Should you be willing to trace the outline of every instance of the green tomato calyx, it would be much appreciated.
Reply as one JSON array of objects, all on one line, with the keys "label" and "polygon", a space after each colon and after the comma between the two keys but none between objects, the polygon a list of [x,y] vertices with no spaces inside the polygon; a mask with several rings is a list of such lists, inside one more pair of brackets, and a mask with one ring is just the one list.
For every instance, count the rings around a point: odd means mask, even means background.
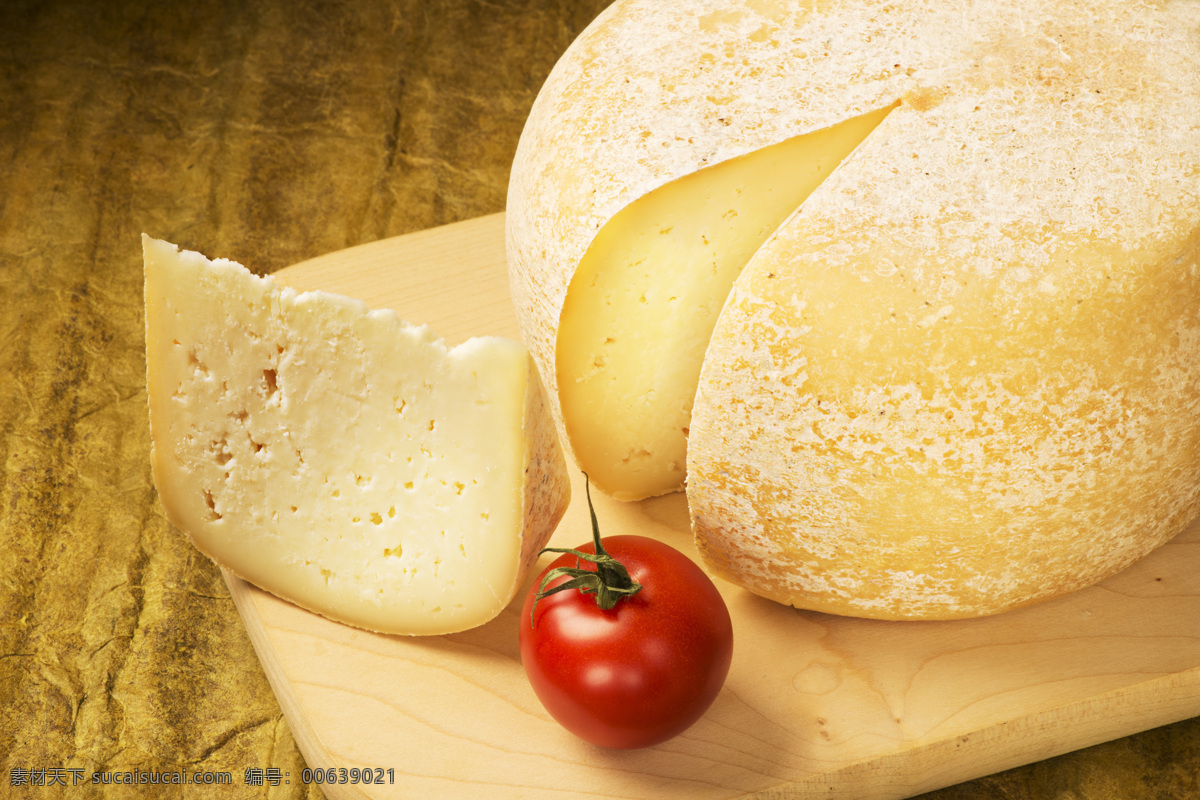
[{"label": "green tomato calyx", "polygon": [[[547,547],[540,551],[539,555],[547,552],[568,553],[576,556],[576,567],[558,567],[546,573],[542,580],[531,608],[531,627],[535,626],[533,614],[538,601],[547,596],[567,590],[577,590],[584,594],[595,594],[597,606],[604,610],[610,610],[622,599],[637,593],[643,586],[633,580],[624,565],[606,552],[601,540],[597,518],[590,496],[590,482],[585,472],[585,492],[591,518],[593,541],[595,553],[585,553],[576,549]],[[545,589],[552,580],[565,576],[571,579],[553,588]],[[595,569],[585,569],[580,564],[581,560],[595,564]]]}]

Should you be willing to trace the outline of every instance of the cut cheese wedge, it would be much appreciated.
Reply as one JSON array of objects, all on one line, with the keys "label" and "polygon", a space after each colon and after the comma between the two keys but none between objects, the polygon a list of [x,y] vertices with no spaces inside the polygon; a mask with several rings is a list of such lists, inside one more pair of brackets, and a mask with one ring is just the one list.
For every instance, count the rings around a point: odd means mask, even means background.
[{"label": "cut cheese wedge", "polygon": [[881,109],[685,176],[643,196],[618,213],[595,237],[574,275],[563,308],[557,342],[558,385],[567,434],[580,465],[597,487],[621,500],[635,500],[683,489],[692,402],[709,338],[735,278],[767,238],[880,122],[889,109]]},{"label": "cut cheese wedge", "polygon": [[568,477],[535,366],[519,342],[478,337],[451,349],[426,328],[406,324],[389,311],[370,311],[357,300],[319,292],[298,293],[226,260],[212,260],[144,236],[147,366],[154,479],[168,517],[203,553],[255,585],[337,621],[384,633],[435,634],[463,630],[487,622],[506,607],[570,501]]}]

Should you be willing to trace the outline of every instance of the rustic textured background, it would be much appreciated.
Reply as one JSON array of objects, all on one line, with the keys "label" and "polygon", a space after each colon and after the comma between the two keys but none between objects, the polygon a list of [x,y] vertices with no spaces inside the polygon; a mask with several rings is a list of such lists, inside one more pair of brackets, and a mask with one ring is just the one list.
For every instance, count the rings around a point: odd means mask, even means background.
[{"label": "rustic textured background", "polygon": [[[263,273],[346,246],[502,210],[510,161],[529,105],[558,55],[607,0],[398,0],[348,3],[295,0],[166,3],[0,0],[0,698],[0,797],[318,797],[316,787],[245,785],[247,767],[297,773],[304,767],[217,570],[165,523],[149,475],[139,234],[144,231],[210,255],[234,258]],[[925,800],[1142,800],[1200,798],[1200,720],[1192,720],[925,796]],[[87,782],[94,770],[231,771],[233,788],[13,787],[20,770],[73,769]]]}]

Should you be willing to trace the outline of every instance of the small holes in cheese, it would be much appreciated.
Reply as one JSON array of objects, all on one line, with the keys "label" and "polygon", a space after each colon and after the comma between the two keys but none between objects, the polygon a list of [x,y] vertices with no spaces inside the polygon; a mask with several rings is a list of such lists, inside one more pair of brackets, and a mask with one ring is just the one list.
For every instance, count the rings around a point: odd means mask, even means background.
[{"label": "small holes in cheese", "polygon": [[199,357],[197,349],[193,347],[188,352],[187,358],[188,364],[193,370],[195,374],[200,375],[207,376],[209,372],[208,368]]},{"label": "small holes in cheese", "polygon": [[215,454],[215,459],[216,463],[222,466],[226,465],[233,457],[228,445],[227,439],[223,437],[219,440],[211,441],[210,448]]},{"label": "small holes in cheese", "polygon": [[203,496],[205,504],[208,510],[208,519],[213,520],[218,520],[222,518],[222,516],[215,508],[215,500],[210,489],[203,489]]}]

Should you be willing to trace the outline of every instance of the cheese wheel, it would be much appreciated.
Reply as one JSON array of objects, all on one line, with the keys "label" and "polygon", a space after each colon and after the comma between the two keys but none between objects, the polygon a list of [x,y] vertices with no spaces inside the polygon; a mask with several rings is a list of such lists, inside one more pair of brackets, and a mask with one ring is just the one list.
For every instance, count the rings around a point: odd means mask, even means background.
[{"label": "cheese wheel", "polygon": [[757,593],[798,607],[887,619],[941,619],[996,613],[1089,585],[1126,566],[1183,529],[1200,511],[1200,9],[1196,2],[830,2],[814,7],[760,0],[658,4],[636,0],[611,6],[568,51],[539,95],[518,149],[509,196],[509,271],[525,339],[552,387],[551,406],[571,454],[602,490],[636,500],[685,486],[698,548],[709,568]]},{"label": "cheese wheel", "polygon": [[570,492],[566,464],[544,401],[544,390],[527,350],[516,341],[484,336],[450,348],[426,327],[408,324],[389,311],[369,311],[361,301],[322,292],[296,292],[228,260],[212,260],[144,236],[147,370],[154,481],[168,518],[205,554],[251,583],[331,619],[386,634],[440,634],[476,627],[495,617],[513,597],[568,506]]}]

